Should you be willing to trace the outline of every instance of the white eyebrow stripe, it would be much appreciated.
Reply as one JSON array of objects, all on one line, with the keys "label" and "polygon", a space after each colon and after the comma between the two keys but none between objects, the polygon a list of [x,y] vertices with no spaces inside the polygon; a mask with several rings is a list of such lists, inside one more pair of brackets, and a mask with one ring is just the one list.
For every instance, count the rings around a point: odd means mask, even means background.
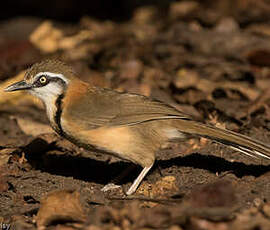
[{"label": "white eyebrow stripe", "polygon": [[35,74],[34,81],[39,77],[43,75],[48,76],[54,78],[52,77],[57,77],[61,78],[64,82],[68,83],[69,81],[63,74],[59,74],[48,72],[42,72],[38,73],[36,76]]}]

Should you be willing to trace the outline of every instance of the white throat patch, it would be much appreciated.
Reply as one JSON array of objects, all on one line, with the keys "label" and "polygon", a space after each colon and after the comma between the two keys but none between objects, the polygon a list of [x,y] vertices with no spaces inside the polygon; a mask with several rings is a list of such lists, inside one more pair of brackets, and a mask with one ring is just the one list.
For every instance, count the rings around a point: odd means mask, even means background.
[{"label": "white throat patch", "polygon": [[[47,85],[35,88],[32,88],[32,89],[28,91],[33,95],[37,97],[42,100],[46,108],[47,115],[51,123],[54,124],[54,117],[57,109],[55,104],[57,99],[60,95],[64,93],[64,89],[63,86],[55,81],[50,81]],[[40,72],[34,77],[34,81],[43,75],[51,77],[51,78],[56,77],[62,79],[67,85],[69,81],[63,74],[59,74],[48,72]]]},{"label": "white throat patch", "polygon": [[49,83],[48,85],[38,88],[34,88],[31,90],[30,91],[31,94],[37,97],[42,100],[46,108],[47,115],[50,121],[50,122],[54,122],[54,116],[57,109],[55,103],[59,95],[60,95],[63,93],[63,89],[62,88],[59,84],[55,83]]}]

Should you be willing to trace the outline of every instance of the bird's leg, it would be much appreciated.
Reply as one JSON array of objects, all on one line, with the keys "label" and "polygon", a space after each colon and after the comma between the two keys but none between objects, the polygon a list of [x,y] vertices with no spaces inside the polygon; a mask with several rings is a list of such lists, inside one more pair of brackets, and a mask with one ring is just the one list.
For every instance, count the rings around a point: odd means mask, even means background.
[{"label": "bird's leg", "polygon": [[122,186],[116,184],[120,181],[129,174],[130,174],[130,173],[136,166],[137,165],[132,165],[126,169],[111,182],[105,185],[101,190],[101,191],[105,192],[111,190],[116,189]]},{"label": "bird's leg", "polygon": [[145,166],[139,175],[134,181],[132,185],[130,187],[126,194],[129,195],[133,194],[137,189],[139,185],[148,172],[152,167],[154,163],[153,162],[150,166],[146,167]]}]

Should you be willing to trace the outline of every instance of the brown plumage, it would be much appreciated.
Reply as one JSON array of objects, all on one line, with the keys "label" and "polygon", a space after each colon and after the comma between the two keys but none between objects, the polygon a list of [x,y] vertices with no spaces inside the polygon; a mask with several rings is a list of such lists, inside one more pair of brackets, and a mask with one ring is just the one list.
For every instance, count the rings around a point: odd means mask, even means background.
[{"label": "brown plumage", "polygon": [[[125,93],[120,93],[112,90],[95,87],[76,78],[71,68],[59,61],[46,61],[34,65],[28,71],[25,76],[25,81],[13,84],[5,90],[10,91],[25,89],[37,96],[44,102],[50,122],[55,131],[77,145],[89,149],[96,149],[140,165],[143,169],[126,194],[131,194],[135,192],[140,182],[151,168],[155,160],[155,153],[164,143],[174,139],[179,139],[186,138],[190,136],[202,136],[224,144],[240,152],[253,157],[270,159],[270,147],[261,142],[237,133],[194,121],[187,115],[166,104],[140,95]],[[40,78],[45,76],[45,80]]]}]

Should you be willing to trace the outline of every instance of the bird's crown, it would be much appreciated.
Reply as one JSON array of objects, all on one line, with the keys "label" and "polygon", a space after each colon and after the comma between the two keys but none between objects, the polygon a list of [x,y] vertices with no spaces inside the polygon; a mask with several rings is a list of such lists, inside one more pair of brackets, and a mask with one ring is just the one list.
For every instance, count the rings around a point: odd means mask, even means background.
[{"label": "bird's crown", "polygon": [[33,65],[32,67],[27,70],[25,75],[24,80],[29,83],[33,83],[36,78],[42,75],[47,75],[52,77],[55,76],[63,76],[67,80],[71,80],[74,76],[75,74],[71,67],[66,64],[65,63],[58,60],[45,60],[43,61],[42,61]]}]

